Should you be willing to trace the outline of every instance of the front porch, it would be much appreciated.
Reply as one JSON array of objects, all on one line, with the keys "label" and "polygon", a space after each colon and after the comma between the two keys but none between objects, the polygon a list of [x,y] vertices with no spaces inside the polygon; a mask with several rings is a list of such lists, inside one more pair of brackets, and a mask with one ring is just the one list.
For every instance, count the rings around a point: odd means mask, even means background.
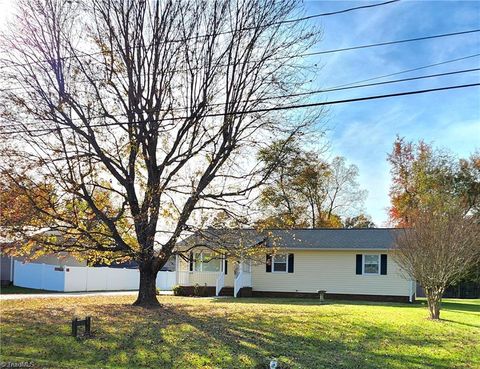
[{"label": "front porch", "polygon": [[199,253],[195,257],[193,253],[188,263],[177,258],[176,278],[178,285],[187,288],[187,291],[193,290],[194,286],[205,287],[209,296],[230,296],[239,297],[251,295],[252,280],[251,271],[251,261],[230,261],[226,258],[222,257],[217,259],[211,258],[207,261],[205,255]]}]

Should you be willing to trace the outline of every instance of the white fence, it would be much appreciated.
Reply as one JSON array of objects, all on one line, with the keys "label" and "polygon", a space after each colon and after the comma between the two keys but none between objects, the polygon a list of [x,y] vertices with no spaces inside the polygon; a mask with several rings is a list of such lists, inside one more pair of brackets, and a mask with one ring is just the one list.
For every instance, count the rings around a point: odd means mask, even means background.
[{"label": "white fence", "polygon": [[13,284],[16,286],[55,291],[64,291],[64,275],[62,271],[54,270],[59,267],[54,265],[29,263],[28,265],[18,261],[14,261],[14,277]]},{"label": "white fence", "polygon": [[65,286],[64,291],[96,291],[119,290],[137,290],[139,286],[139,273],[138,269],[125,269],[102,267],[65,267],[64,277],[65,279]]},{"label": "white fence", "polygon": [[177,284],[176,277],[176,272],[164,271],[162,271],[157,274],[156,285],[160,290],[167,291],[172,290],[175,285]]},{"label": "white fence", "polygon": [[[53,291],[63,291],[67,292],[84,291],[133,290],[138,290],[139,284],[139,273],[138,269],[126,269],[102,267],[74,267],[66,266],[60,267],[55,265],[28,263],[24,264],[15,260],[14,271],[14,279],[13,283],[15,286]],[[176,283],[176,272],[158,272],[156,283],[158,288],[162,290],[171,290]]]}]

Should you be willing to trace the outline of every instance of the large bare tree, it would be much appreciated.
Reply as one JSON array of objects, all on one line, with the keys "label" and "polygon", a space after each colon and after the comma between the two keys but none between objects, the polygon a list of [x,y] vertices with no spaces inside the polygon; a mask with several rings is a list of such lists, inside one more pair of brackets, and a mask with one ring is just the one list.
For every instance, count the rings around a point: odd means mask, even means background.
[{"label": "large bare tree", "polygon": [[431,207],[422,210],[412,218],[413,226],[398,233],[396,242],[395,257],[406,273],[415,279],[424,288],[431,319],[440,319],[441,302],[443,293],[448,286],[457,282],[480,261],[480,224],[478,216],[466,214],[463,208],[459,206],[452,206],[448,210]]},{"label": "large bare tree", "polygon": [[52,184],[57,191],[47,199],[29,198],[69,241],[60,245],[53,238],[32,240],[53,250],[57,248],[132,258],[138,261],[140,270],[140,288],[136,305],[157,305],[155,282],[157,273],[173,253],[176,242],[191,230],[200,211],[239,209],[279,162],[268,165],[255,162],[256,152],[278,138],[288,141],[317,119],[319,114],[314,111],[291,114],[277,108],[299,101],[288,94],[309,80],[309,68],[301,55],[318,41],[320,32],[305,21],[294,21],[302,13],[297,0],[192,0],[188,1],[102,0],[19,0],[18,13],[11,30],[2,37],[2,45],[8,56],[2,62],[2,135],[8,142],[4,149],[11,165],[4,164],[5,171],[28,196],[36,182]]}]

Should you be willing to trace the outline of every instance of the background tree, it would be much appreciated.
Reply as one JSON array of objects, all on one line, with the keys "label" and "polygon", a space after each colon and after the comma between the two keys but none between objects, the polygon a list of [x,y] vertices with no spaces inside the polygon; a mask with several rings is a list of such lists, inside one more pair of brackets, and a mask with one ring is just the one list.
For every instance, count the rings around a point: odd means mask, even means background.
[{"label": "background tree", "polygon": [[[294,180],[299,176],[305,165],[305,159],[298,143],[292,140],[289,144],[284,141],[277,141],[268,147],[260,151],[259,156],[260,160],[268,165],[278,160],[277,158],[281,157],[276,168],[272,173],[269,179],[268,185],[263,187],[260,196],[259,203],[263,219],[259,221],[259,226],[267,228],[296,228],[309,226],[305,217],[306,211],[306,204],[302,202],[293,184]],[[283,151],[283,155],[278,155]]]},{"label": "background tree", "polygon": [[[335,157],[329,162],[323,160],[318,152],[301,149],[298,141],[291,141],[288,145],[288,155],[284,156],[282,162],[272,174],[267,185],[262,190],[259,203],[261,213],[265,215],[259,223],[264,227],[296,228],[301,227],[343,227],[342,218],[362,208],[366,192],[360,189],[357,181],[358,175],[358,168],[353,165],[347,166],[345,159],[341,157]],[[279,141],[260,153],[260,159],[267,164],[272,162],[276,156],[276,147],[284,145],[283,141]]]},{"label": "background tree", "polygon": [[[108,264],[113,261],[124,261],[129,255],[121,252],[110,252],[112,242],[108,235],[105,225],[83,199],[64,194],[59,195],[51,183],[33,180],[25,174],[4,170],[0,174],[0,179],[2,183],[0,187],[0,233],[5,239],[14,236],[8,247],[4,247],[3,251],[12,256],[21,256],[27,259],[35,259],[41,255],[63,251],[68,251],[72,256],[90,263],[104,263]],[[108,216],[118,215],[118,211],[112,201],[108,191],[96,191],[92,196],[95,202]],[[126,217],[120,216],[116,221],[118,230],[127,239],[133,227]],[[135,240],[128,240],[133,245]]]},{"label": "background tree", "polygon": [[[423,287],[426,295],[431,319],[440,319],[441,300],[443,293],[448,286],[457,282],[471,270],[472,266],[478,265],[480,258],[480,225],[478,216],[466,215],[463,206],[451,207],[446,211],[442,208],[436,208],[430,205],[421,209],[409,218],[413,227],[402,230],[396,240],[395,258],[401,267]],[[445,200],[451,203],[451,198]]]},{"label": "background tree", "polygon": [[[310,79],[306,63],[298,57],[318,41],[318,30],[304,21],[290,21],[301,12],[296,0],[131,1],[127,0],[20,0],[16,18],[9,33],[2,36],[2,44],[8,59],[2,60],[1,123],[2,134],[8,137],[7,147],[17,147],[2,167],[29,198],[30,203],[69,239],[81,238],[87,241],[83,251],[94,249],[107,255],[129,256],[139,262],[140,286],[136,305],[157,305],[155,280],[157,273],[172,254],[177,241],[193,230],[201,212],[219,211],[234,205],[238,208],[247,207],[249,194],[261,185],[277,165],[277,160],[259,163],[254,160],[256,152],[280,137],[286,143],[319,118],[318,111],[306,111],[302,114],[276,113],[272,109],[300,101],[289,93]],[[45,207],[27,188],[45,182],[56,188],[55,202]],[[31,241],[52,249],[69,246],[38,237]],[[94,216],[94,228],[81,221],[83,216]],[[28,183],[16,174],[27,172]],[[83,245],[75,241],[75,250],[80,252]]]},{"label": "background tree", "polygon": [[[415,216],[416,212],[425,207],[434,206],[442,206],[446,208],[458,205],[451,203],[452,199],[459,200],[461,205],[466,211],[478,214],[480,207],[480,156],[478,152],[467,159],[458,160],[447,152],[437,149],[421,140],[417,143],[408,142],[403,138],[397,137],[391,153],[387,158],[391,165],[392,183],[390,194],[391,203],[390,214],[390,221],[397,226],[409,226],[411,222],[410,218]],[[445,194],[451,195],[445,203]]]},{"label": "background tree", "polygon": [[350,217],[346,218],[344,222],[344,227],[347,228],[375,228],[376,226],[374,222],[372,221],[370,217],[364,214],[359,214],[358,216]]},{"label": "background tree", "polygon": [[43,218],[41,213],[29,200],[29,196],[44,200],[43,207],[47,206],[47,201],[53,196],[54,190],[46,183],[35,183],[35,186],[27,187],[28,196],[11,178],[11,174],[7,175],[4,171],[0,176],[0,232],[5,232],[6,229],[10,229],[14,227],[21,227],[28,225],[34,226],[36,222],[38,227],[48,227],[47,219]]}]

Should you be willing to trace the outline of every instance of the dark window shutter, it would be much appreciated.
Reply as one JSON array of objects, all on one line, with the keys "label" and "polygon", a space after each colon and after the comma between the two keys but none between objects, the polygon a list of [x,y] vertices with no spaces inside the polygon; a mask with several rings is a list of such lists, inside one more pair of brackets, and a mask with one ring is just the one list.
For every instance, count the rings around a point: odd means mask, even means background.
[{"label": "dark window shutter", "polygon": [[268,272],[272,272],[272,255],[268,254],[266,256],[266,270],[267,274]]},{"label": "dark window shutter", "polygon": [[225,257],[224,266],[224,272],[226,276],[228,272],[228,261]]},{"label": "dark window shutter", "polygon": [[381,254],[381,258],[380,273],[382,275],[386,275],[387,273],[387,254]]},{"label": "dark window shutter", "polygon": [[357,275],[361,275],[362,273],[362,254],[357,254],[356,257],[356,273]]},{"label": "dark window shutter", "polygon": [[294,271],[294,254],[288,254],[288,273],[293,273]]},{"label": "dark window shutter", "polygon": [[193,252],[190,252],[189,259],[189,271],[193,271],[193,265],[194,261],[193,258]]}]

